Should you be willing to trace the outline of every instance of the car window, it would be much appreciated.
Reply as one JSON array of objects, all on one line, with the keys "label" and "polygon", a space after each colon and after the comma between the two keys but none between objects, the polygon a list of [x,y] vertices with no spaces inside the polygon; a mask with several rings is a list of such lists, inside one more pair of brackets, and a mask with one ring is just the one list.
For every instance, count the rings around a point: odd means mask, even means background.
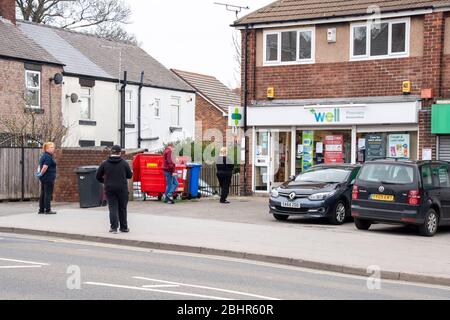
[{"label": "car window", "polygon": [[449,188],[450,186],[449,169],[448,165],[442,164],[444,165],[441,165],[433,166],[433,175],[435,175],[436,181],[438,185],[438,187],[445,188]]},{"label": "car window", "polygon": [[411,166],[402,165],[398,164],[390,164],[382,163],[378,164],[372,163],[374,164],[366,164],[361,170],[359,175],[359,179],[364,181],[381,183],[402,184],[410,184],[414,183],[414,168]]},{"label": "car window", "polygon": [[341,183],[347,181],[348,177],[349,177],[350,171],[345,169],[329,168],[313,168],[298,175],[295,180],[297,182],[307,182],[330,183]]},{"label": "car window", "polygon": [[433,178],[431,168],[431,166],[427,165],[425,166],[423,166],[422,169],[421,176],[422,174],[423,187],[426,189],[430,189],[434,187],[433,182]]},{"label": "car window", "polygon": [[349,178],[349,181],[352,182],[355,180],[360,170],[360,168],[357,168],[353,170]]}]

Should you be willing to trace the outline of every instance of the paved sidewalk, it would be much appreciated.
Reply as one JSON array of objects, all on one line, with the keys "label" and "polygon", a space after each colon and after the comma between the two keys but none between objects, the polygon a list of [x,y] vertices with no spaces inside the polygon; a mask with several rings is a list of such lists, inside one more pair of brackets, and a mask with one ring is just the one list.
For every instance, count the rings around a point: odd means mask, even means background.
[{"label": "paved sidewalk", "polygon": [[[325,270],[364,275],[368,266],[375,265],[381,268],[383,277],[387,278],[450,285],[450,229],[444,229],[434,238],[417,237],[415,230],[393,226],[379,225],[369,232],[356,231],[352,223],[339,227],[331,226],[321,222],[297,220],[285,223],[275,222],[267,212],[267,199],[256,198],[244,199],[235,199],[231,205],[225,206],[211,200],[203,200],[199,202],[185,202],[172,206],[152,201],[146,202],[134,202],[130,204],[129,223],[132,233],[113,235],[108,233],[108,217],[106,207],[87,210],[80,209],[74,204],[59,204],[57,216],[38,215],[33,211],[19,210],[20,204],[0,204],[0,232],[24,232],[17,229],[35,230],[42,234],[97,241],[144,246],[159,249],[175,250],[231,256],[282,263]],[[14,214],[6,215],[9,207],[14,208]]]}]

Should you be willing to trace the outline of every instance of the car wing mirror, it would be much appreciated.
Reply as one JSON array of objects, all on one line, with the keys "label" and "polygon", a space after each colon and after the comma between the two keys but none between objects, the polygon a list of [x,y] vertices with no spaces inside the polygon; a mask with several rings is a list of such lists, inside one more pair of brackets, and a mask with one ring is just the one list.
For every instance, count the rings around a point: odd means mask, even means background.
[{"label": "car wing mirror", "polygon": [[289,177],[289,181],[293,181],[297,178],[295,177],[297,176],[293,175]]}]

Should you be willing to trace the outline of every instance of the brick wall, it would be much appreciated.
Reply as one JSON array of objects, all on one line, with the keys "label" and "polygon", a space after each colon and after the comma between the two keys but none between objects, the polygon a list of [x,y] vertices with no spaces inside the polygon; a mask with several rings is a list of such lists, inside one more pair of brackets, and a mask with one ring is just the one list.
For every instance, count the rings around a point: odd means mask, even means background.
[{"label": "brick wall", "polygon": [[442,97],[446,99],[450,99],[450,55],[444,55],[443,59],[442,80],[442,88],[441,93]]},{"label": "brick wall", "polygon": [[215,129],[221,132],[224,138],[226,136],[226,132],[228,124],[228,118],[222,115],[224,114],[197,93],[196,98],[196,110],[195,114],[196,124],[196,141],[209,141],[209,139],[205,139],[204,135],[207,130],[211,129]]},{"label": "brick wall", "polygon": [[[0,91],[0,116],[4,119],[11,117],[17,117],[17,114],[24,112],[25,106],[25,102],[24,98],[25,92],[25,70],[24,63],[12,60],[4,60],[0,59]],[[41,107],[44,111],[44,115],[37,115],[40,117],[49,117],[51,106],[52,121],[62,120],[62,85],[56,85],[48,80],[53,77],[56,73],[62,73],[63,68],[43,65],[41,73]],[[1,133],[3,128],[0,128]]]},{"label": "brick wall", "polygon": [[[75,171],[78,167],[96,165],[98,166],[109,157],[110,153],[109,149],[98,150],[100,149],[76,148],[70,148],[58,150],[55,156],[57,163],[57,177],[54,194],[54,200],[58,202],[78,202],[79,198],[77,178]],[[126,154],[122,157],[127,160],[132,160],[137,153],[141,153],[140,151],[132,153]]]}]

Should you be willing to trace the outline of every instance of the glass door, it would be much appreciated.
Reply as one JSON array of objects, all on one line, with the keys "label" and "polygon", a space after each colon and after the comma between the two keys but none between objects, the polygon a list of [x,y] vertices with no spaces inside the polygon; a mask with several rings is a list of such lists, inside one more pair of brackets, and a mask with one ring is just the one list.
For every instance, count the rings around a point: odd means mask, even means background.
[{"label": "glass door", "polygon": [[269,186],[270,182],[269,175],[270,153],[270,132],[267,130],[263,131],[256,131],[255,156],[255,174],[254,178],[255,190],[257,192],[269,192]]},{"label": "glass door", "polygon": [[270,173],[271,171],[270,180],[270,189],[276,187],[277,187],[288,180],[291,174],[291,143],[292,135],[291,131],[287,132],[271,131],[271,150]]}]

